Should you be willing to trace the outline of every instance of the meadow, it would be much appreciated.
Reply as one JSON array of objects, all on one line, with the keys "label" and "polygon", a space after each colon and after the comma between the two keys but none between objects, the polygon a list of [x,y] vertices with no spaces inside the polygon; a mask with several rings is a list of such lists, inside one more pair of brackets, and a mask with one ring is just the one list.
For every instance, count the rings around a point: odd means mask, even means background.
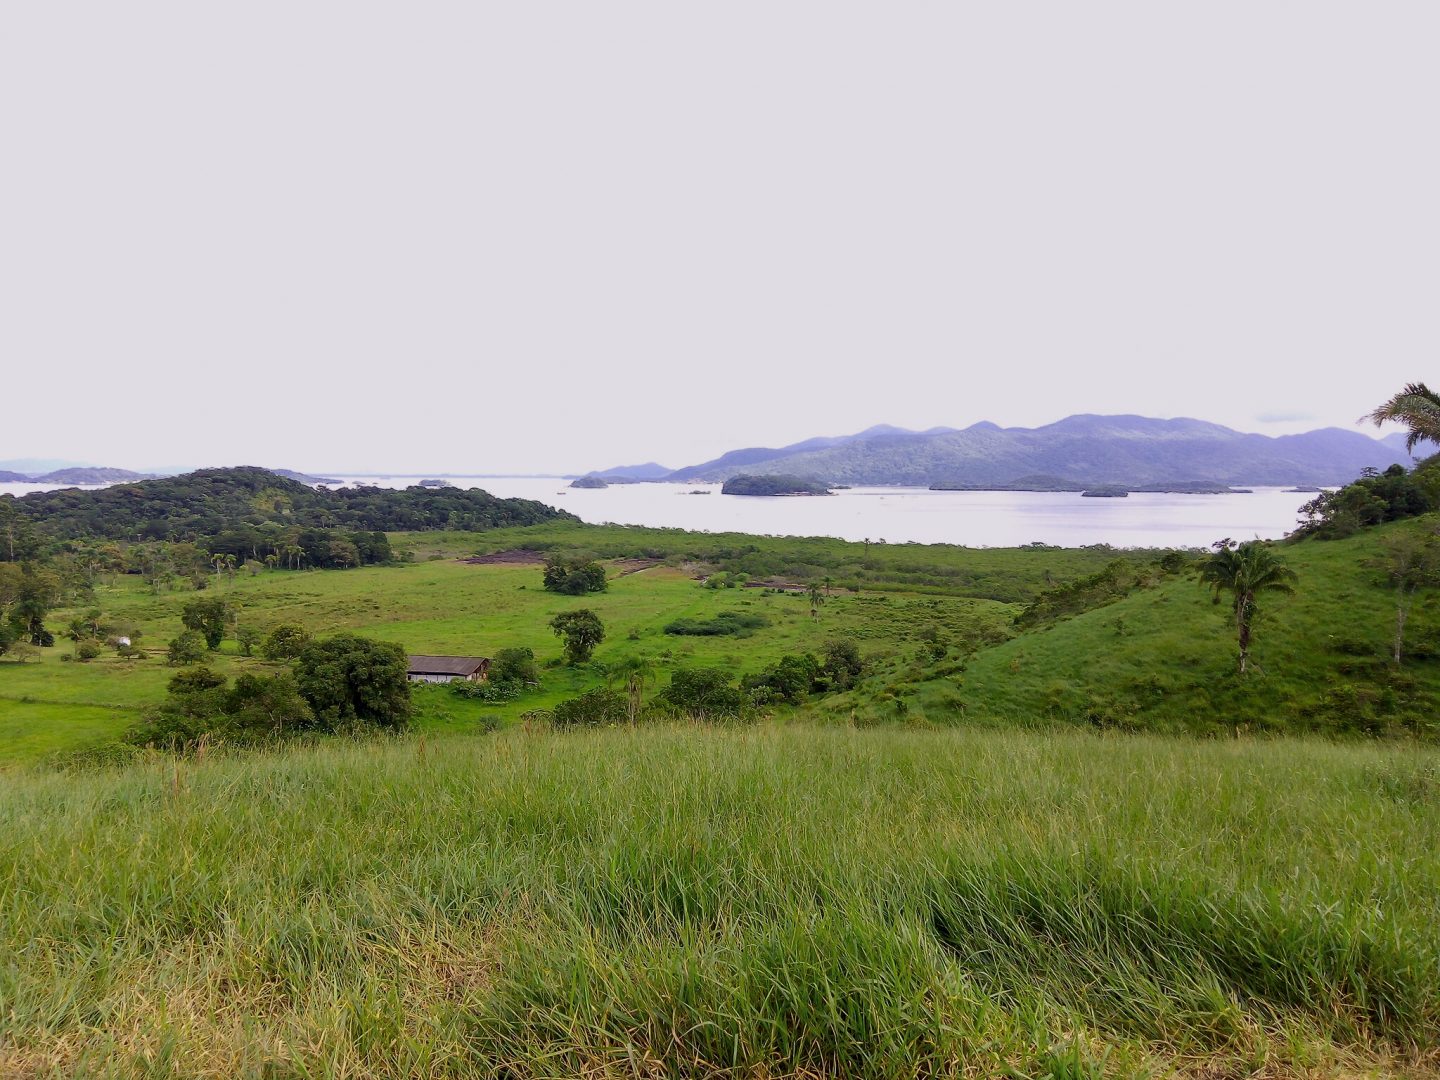
[{"label": "meadow", "polygon": [[[924,633],[966,638],[999,632],[1023,603],[1053,582],[1092,572],[1116,557],[1147,563],[1154,553],[1034,548],[1000,550],[852,543],[824,538],[780,538],[557,523],[482,532],[392,533],[392,545],[411,562],[338,571],[271,571],[213,578],[204,595],[221,594],[239,609],[237,627],[298,623],[314,634],[351,630],[402,644],[409,652],[490,656],[504,647],[530,647],[542,661],[559,659],[560,643],[547,625],[554,614],[582,606],[598,612],[608,632],[593,664],[584,668],[548,667],[539,690],[503,706],[464,701],[441,689],[422,688],[416,695],[420,730],[471,730],[511,722],[603,683],[606,668],[637,654],[652,657],[661,675],[679,665],[721,666],[735,673],[758,670],[790,653],[821,649],[832,636],[853,638],[878,663]],[[110,655],[85,663],[66,662],[73,647],[63,639],[29,663],[0,662],[0,768],[73,751],[123,736],[147,707],[161,702],[174,669],[164,664],[164,645],[181,630],[181,609],[198,594],[186,586],[153,591],[138,575],[102,576],[92,601],[51,614],[56,628],[89,606],[139,629],[148,659],[126,660]],[[473,565],[459,561],[467,556],[514,550],[588,552],[608,562],[610,589],[578,599],[544,592],[539,565]],[[785,581],[825,581],[827,597],[817,620],[804,596],[755,588],[702,589],[699,578],[711,572]],[[665,635],[664,626],[675,621],[727,614],[765,618],[769,626],[744,638]],[[279,670],[256,657],[242,656],[232,633],[208,662],[223,674]]]},{"label": "meadow", "polygon": [[118,772],[12,774],[0,794],[0,1073],[7,1076],[428,1077],[717,1076],[774,1077],[1435,1076],[1440,994],[1440,754],[1407,746],[1340,747],[1314,742],[1210,743],[1146,736],[850,729],[799,724],[424,737],[387,742],[336,741],[274,753],[149,761]]}]

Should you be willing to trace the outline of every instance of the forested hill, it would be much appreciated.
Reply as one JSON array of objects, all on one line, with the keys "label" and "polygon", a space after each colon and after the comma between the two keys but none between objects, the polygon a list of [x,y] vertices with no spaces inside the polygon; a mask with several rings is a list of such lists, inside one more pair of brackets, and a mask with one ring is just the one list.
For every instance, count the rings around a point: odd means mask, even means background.
[{"label": "forested hill", "polygon": [[474,530],[578,519],[536,501],[498,498],[484,491],[454,488],[393,490],[371,487],[318,490],[259,467],[204,469],[178,476],[92,490],[66,489],[3,499],[54,538],[103,537],[113,539],[192,540],[216,535],[228,529],[275,526],[373,531]]},{"label": "forested hill", "polygon": [[1228,485],[1337,485],[1347,483],[1369,466],[1381,471],[1393,464],[1409,464],[1412,458],[1401,448],[1356,432],[1333,428],[1277,437],[1245,433],[1194,419],[1158,419],[1135,416],[1076,415],[1040,428],[1002,428],[986,422],[961,430],[945,429],[917,432],[881,427],[844,438],[811,440],[776,449],[755,448],[735,451],[711,461],[675,471],[670,481],[722,481],[738,473],[758,474],[785,473],[834,483],[971,486],[1012,485],[1020,478],[1042,474],[1085,486],[1169,484],[1199,480]]}]

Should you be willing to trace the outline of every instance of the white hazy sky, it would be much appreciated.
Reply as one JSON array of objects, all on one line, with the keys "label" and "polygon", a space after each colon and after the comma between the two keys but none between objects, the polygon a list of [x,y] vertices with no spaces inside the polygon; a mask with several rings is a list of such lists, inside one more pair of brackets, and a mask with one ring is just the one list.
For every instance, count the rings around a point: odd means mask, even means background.
[{"label": "white hazy sky", "polygon": [[656,458],[674,467],[736,447],[894,425],[1043,424],[1077,411],[1188,415],[1271,434],[1353,421],[1408,381],[1440,378],[1440,4],[1384,2],[790,3],[137,3],[8,3],[0,21],[0,457],[62,457],[130,467],[257,463],[313,469],[472,472],[578,470]]}]

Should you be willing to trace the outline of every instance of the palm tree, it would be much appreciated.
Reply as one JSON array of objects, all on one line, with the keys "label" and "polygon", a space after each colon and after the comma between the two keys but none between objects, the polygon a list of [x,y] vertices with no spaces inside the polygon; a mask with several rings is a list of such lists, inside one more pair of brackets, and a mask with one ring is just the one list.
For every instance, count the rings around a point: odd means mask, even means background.
[{"label": "palm tree", "polygon": [[1418,443],[1425,441],[1440,444],[1440,396],[1433,392],[1423,383],[1405,384],[1401,391],[1361,419],[1372,421],[1377,427],[1389,421],[1403,424],[1409,431],[1406,442],[1407,452],[1412,452]]},{"label": "palm tree", "polygon": [[1215,554],[1208,557],[1200,566],[1200,580],[1213,588],[1215,603],[1226,592],[1231,594],[1239,648],[1238,664],[1240,674],[1246,674],[1254,623],[1257,613],[1257,595],[1267,591],[1291,593],[1296,576],[1274,554],[1269,545],[1257,539],[1236,545],[1232,540],[1217,542]]},{"label": "palm tree", "polygon": [[808,587],[807,592],[810,604],[812,619],[818,619],[820,606],[825,602],[825,595],[818,583],[812,582]]},{"label": "palm tree", "polygon": [[654,680],[656,668],[651,657],[642,654],[629,656],[607,672],[607,682],[612,684],[618,680],[623,683],[627,697],[627,714],[629,723],[635,726],[643,700],[643,693],[646,685]]}]

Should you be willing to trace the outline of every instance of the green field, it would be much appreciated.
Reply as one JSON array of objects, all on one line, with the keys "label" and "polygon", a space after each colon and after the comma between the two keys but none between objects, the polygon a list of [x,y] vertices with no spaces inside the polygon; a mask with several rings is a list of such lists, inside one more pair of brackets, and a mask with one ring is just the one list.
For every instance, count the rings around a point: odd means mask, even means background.
[{"label": "green field", "polygon": [[1440,1011],[1440,753],[1406,746],[1338,747],[1311,742],[1209,744],[1144,736],[764,727],[673,728],[345,743],[224,759],[156,759],[117,773],[12,775],[0,798],[0,1074],[214,1077],[929,1076],[1433,1076]]},{"label": "green field", "polygon": [[[638,653],[654,657],[662,671],[684,663],[754,671],[793,651],[818,650],[829,636],[853,636],[871,655],[885,654],[927,625],[955,630],[1007,621],[1014,606],[970,597],[832,591],[816,620],[805,597],[753,589],[705,589],[688,570],[662,565],[613,577],[608,591],[583,598],[557,596],[541,589],[539,566],[465,565],[449,558],[398,566],[298,573],[274,571],[212,587],[240,607],[240,622],[265,627],[293,621],[318,634],[346,629],[397,642],[414,653],[492,655],[502,647],[529,646],[542,660],[559,658],[561,644],[546,624],[555,613],[581,606],[597,611],[608,633],[592,668],[547,668],[540,690],[504,707],[459,700],[445,690],[425,688],[417,696],[420,728],[477,728],[487,716],[510,722],[526,711],[544,708],[604,681],[601,666]],[[101,737],[116,737],[138,718],[141,708],[164,700],[166,683],[176,670],[164,663],[164,644],[181,630],[180,611],[194,591],[168,591],[155,595],[137,578],[122,575],[97,588],[94,603],[109,617],[137,624],[151,657],[137,661],[108,656],[88,663],[65,662],[72,646],[63,641],[30,663],[0,662],[0,764],[81,748]],[[749,638],[674,637],[662,628],[676,618],[712,616],[725,610],[762,614],[771,624]],[[279,670],[256,658],[244,658],[232,637],[210,661],[218,671]],[[69,613],[61,611],[51,621],[60,626]]]}]

